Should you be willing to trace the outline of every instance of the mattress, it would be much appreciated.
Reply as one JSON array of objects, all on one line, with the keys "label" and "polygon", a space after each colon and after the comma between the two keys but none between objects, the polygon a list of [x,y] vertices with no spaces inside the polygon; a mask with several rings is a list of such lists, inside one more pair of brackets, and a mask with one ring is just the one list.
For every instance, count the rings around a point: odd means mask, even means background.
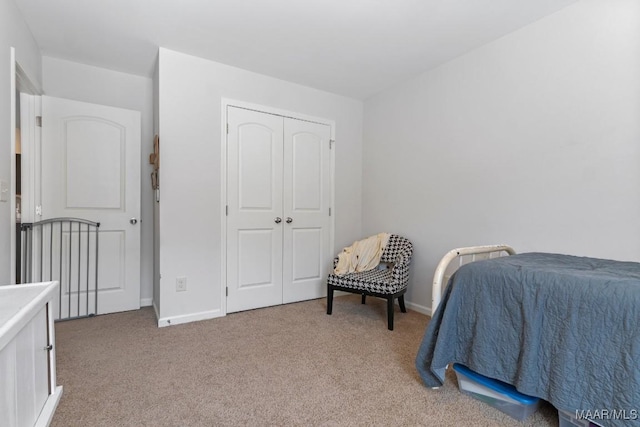
[{"label": "mattress", "polygon": [[416,366],[426,386],[437,387],[443,383],[446,366],[451,363],[460,363],[483,375],[512,384],[522,393],[544,399],[564,410],[618,411],[621,419],[607,420],[604,425],[629,425],[630,419],[640,408],[640,264],[636,263],[545,253],[526,253],[517,255],[470,263],[461,267],[451,278],[442,300],[426,330],[416,360]]}]

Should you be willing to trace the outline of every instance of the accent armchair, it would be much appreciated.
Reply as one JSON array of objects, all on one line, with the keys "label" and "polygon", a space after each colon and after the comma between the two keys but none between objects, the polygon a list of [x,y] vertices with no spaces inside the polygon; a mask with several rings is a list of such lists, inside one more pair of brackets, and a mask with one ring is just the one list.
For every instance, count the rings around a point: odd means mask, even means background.
[{"label": "accent armchair", "polygon": [[[407,239],[398,235],[390,234],[388,242],[382,253],[379,267],[368,271],[351,273],[343,275],[329,274],[327,282],[327,314],[331,316],[334,290],[338,290],[362,295],[361,303],[365,304],[366,296],[372,296],[387,299],[388,329],[393,331],[394,309],[394,299],[398,299],[401,312],[406,313],[404,298],[408,283],[409,275],[409,268],[413,250],[412,243]],[[338,262],[337,256],[334,260],[334,269]]]}]

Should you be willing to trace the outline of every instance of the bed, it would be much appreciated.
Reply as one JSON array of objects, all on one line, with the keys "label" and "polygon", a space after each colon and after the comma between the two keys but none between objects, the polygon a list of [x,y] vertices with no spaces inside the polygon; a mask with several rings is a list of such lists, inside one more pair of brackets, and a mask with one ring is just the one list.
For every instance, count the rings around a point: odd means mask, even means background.
[{"label": "bed", "polygon": [[479,373],[514,385],[520,392],[547,400],[560,409],[574,413],[577,409],[593,416],[595,421],[607,426],[640,424],[640,263],[616,261],[547,253],[532,253],[518,254],[510,246],[498,245],[455,249],[446,254],[436,270],[433,289],[433,315],[425,333],[416,358],[416,366],[426,387],[436,388],[444,384],[446,367],[455,361]]}]

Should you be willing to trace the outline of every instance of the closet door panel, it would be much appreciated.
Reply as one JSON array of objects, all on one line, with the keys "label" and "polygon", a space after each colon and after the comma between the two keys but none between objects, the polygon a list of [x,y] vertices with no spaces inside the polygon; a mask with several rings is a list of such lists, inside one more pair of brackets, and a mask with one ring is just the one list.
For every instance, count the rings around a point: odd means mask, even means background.
[{"label": "closet door panel", "polygon": [[292,163],[286,165],[291,168],[289,177],[291,188],[291,202],[290,207],[292,213],[303,212],[319,212],[322,207],[323,174],[322,169],[323,165],[322,150],[323,139],[315,134],[307,132],[301,132],[290,136],[291,140],[287,147],[291,150],[287,159]]},{"label": "closet door panel", "polygon": [[284,118],[284,214],[285,218],[283,264],[283,299],[285,303],[321,297],[325,294],[326,275],[330,266],[329,242],[330,232],[330,218],[329,213],[331,189],[330,166],[330,140],[331,134],[329,126],[300,120]]},{"label": "closet door panel", "polygon": [[282,162],[275,157],[280,157],[279,146],[273,137],[277,136],[277,132],[267,126],[260,124],[245,123],[238,127],[237,153],[238,157],[238,208],[240,213],[253,213],[263,211],[274,212],[274,203],[279,202],[280,198],[275,193],[279,192],[279,188],[273,188],[280,185],[279,177],[275,176],[274,166]]},{"label": "closet door panel", "polygon": [[278,222],[278,218],[282,218],[283,117],[232,107],[228,107],[227,167],[228,203],[227,228],[227,313],[274,305],[282,304],[282,235],[283,221]]},{"label": "closet door panel", "polygon": [[322,235],[323,231],[321,227],[292,227],[291,236],[292,254],[292,281],[309,280],[320,279],[323,274],[322,261],[323,239]]}]

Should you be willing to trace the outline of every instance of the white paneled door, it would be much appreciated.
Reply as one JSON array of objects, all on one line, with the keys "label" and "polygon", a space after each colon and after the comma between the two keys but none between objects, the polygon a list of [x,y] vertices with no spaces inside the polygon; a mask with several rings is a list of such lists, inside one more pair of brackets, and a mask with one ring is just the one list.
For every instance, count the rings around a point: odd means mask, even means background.
[{"label": "white paneled door", "polygon": [[322,297],[325,293],[326,277],[330,261],[329,256],[330,220],[329,211],[331,196],[330,155],[330,126],[306,121],[284,118],[284,196],[283,201],[285,221],[283,255],[283,302],[286,303]]},{"label": "white paneled door", "polygon": [[[42,96],[42,218],[74,217],[99,222],[98,314],[136,309],[140,308],[140,181],[141,121],[140,112],[93,104]],[[63,302],[67,299],[69,289],[63,289]],[[78,297],[72,293],[72,299]]]},{"label": "white paneled door", "polygon": [[229,106],[227,113],[228,124],[227,147],[227,313],[321,297],[324,295],[324,284],[330,261],[330,217],[331,183],[330,146],[331,128],[327,125]]},{"label": "white paneled door", "polygon": [[228,122],[229,126],[228,143],[228,169],[227,264],[227,278],[228,284],[227,313],[282,303],[282,215],[282,192],[283,138],[282,117],[246,110],[229,107]]}]

